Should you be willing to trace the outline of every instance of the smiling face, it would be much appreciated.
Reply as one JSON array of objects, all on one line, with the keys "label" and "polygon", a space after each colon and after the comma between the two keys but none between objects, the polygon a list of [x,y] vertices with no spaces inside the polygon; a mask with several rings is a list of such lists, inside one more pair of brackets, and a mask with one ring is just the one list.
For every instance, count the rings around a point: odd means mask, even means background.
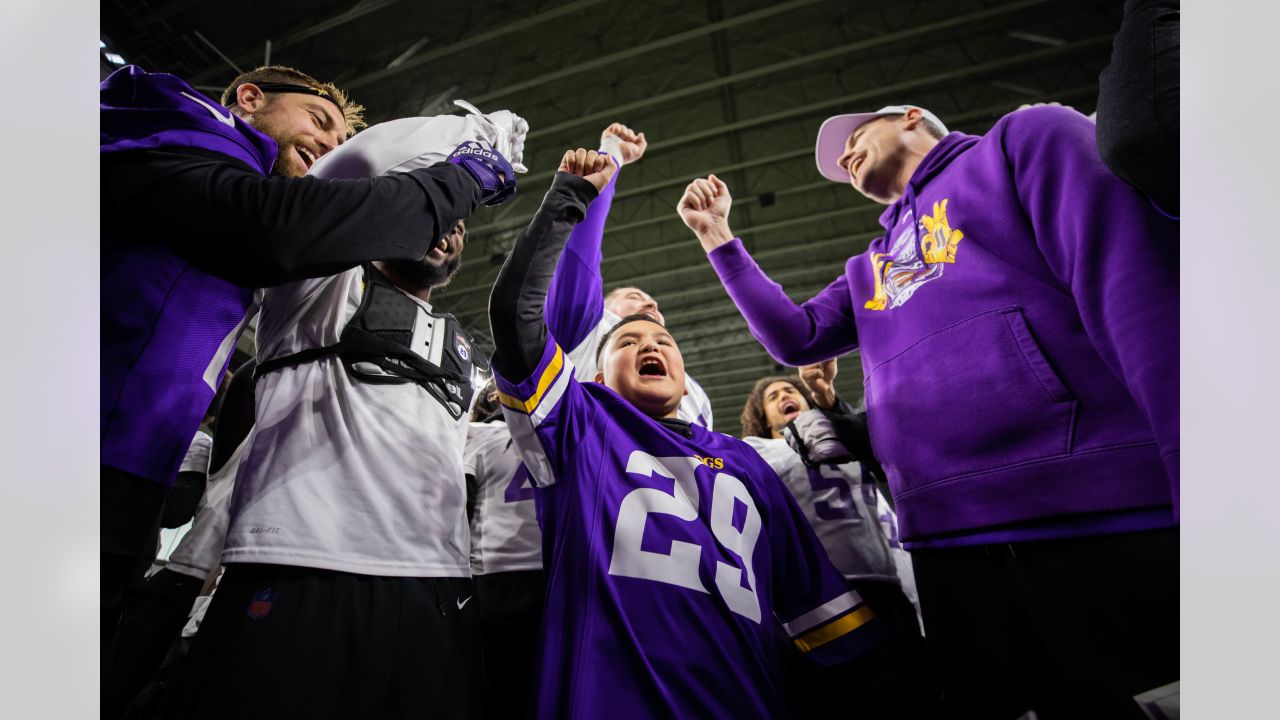
[{"label": "smiling face", "polygon": [[681,400],[686,393],[683,358],[673,338],[662,325],[648,319],[628,319],[622,321],[607,338],[601,352],[599,367],[595,380],[612,389],[647,415],[654,418],[674,417]]},{"label": "smiling face", "polygon": [[904,170],[910,157],[909,147],[904,137],[903,119],[908,116],[887,116],[874,119],[856,128],[847,139],[844,150],[837,162],[840,166],[848,171],[850,183],[863,195],[877,202],[890,204],[903,194]]},{"label": "smiling face", "polygon": [[422,291],[447,285],[460,269],[461,257],[466,241],[466,230],[464,221],[460,221],[419,261],[395,260],[384,261],[385,266],[391,270],[398,285],[410,292]]},{"label": "smiling face", "polygon": [[[257,129],[275,140],[280,148],[273,173],[289,177],[302,177],[316,160],[339,146],[347,135],[347,126],[343,115],[333,103],[316,96],[290,92],[260,94],[256,96],[250,95],[245,108],[248,121]],[[243,108],[246,102],[242,94],[241,101]]]},{"label": "smiling face", "polygon": [[801,413],[810,409],[809,403],[793,383],[786,381],[776,381],[766,387],[763,394],[763,405],[766,421],[774,438],[782,437],[781,430],[792,420]]},{"label": "smiling face", "polygon": [[611,292],[606,296],[604,304],[606,309],[621,318],[637,314],[646,314],[651,316],[659,322],[665,324],[664,318],[658,308],[657,301],[642,290],[632,287],[622,287]]}]

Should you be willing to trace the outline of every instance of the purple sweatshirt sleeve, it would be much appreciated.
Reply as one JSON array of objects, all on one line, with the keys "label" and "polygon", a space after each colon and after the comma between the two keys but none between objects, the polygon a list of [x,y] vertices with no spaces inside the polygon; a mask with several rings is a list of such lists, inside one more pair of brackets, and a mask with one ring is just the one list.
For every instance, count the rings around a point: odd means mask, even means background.
[{"label": "purple sweatshirt sleeve", "polygon": [[588,208],[585,218],[574,227],[558,263],[546,299],[545,316],[548,329],[559,345],[567,351],[576,348],[598,324],[603,314],[603,281],[601,271],[603,230],[612,201],[620,169]]},{"label": "purple sweatshirt sleeve", "polygon": [[1127,387],[1151,425],[1168,472],[1176,516],[1179,505],[1179,291],[1178,224],[1158,212],[1146,198],[1109,171],[1097,153],[1093,123],[1079,113],[1063,108],[1042,107],[1014,113],[1002,121],[1003,145],[1011,165],[1020,200],[1033,227],[1037,243],[1059,281],[1070,290],[1090,340],[1103,359]]},{"label": "purple sweatshirt sleeve", "polygon": [[844,274],[812,298],[801,305],[796,305],[779,284],[769,279],[747,252],[738,237],[708,253],[708,258],[732,300],[746,320],[750,330],[775,360],[793,366],[813,363],[846,354],[857,348],[857,336],[850,300],[850,291]]}]

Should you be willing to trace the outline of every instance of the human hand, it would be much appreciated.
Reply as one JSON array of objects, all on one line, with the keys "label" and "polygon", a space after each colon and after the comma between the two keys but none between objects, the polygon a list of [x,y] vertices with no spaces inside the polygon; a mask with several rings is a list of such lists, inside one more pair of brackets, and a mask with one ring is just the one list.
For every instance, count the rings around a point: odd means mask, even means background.
[{"label": "human hand", "polygon": [[570,173],[579,176],[591,183],[598,192],[602,190],[617,171],[618,166],[610,155],[592,150],[580,148],[576,150],[567,150],[557,171]]},{"label": "human hand", "polygon": [[800,381],[809,391],[817,405],[823,409],[832,409],[836,403],[836,393],[834,387],[834,381],[837,371],[837,360],[833,358],[821,362],[802,366],[798,369]]},{"label": "human hand", "polygon": [[616,122],[609,125],[603,132],[601,136],[601,149],[611,150],[610,145],[616,147],[623,164],[630,164],[640,159],[647,148],[647,141],[642,133],[636,133],[631,128]]},{"label": "human hand", "polygon": [[689,184],[678,204],[677,211],[683,221],[696,235],[707,252],[732,240],[734,236],[729,229],[727,221],[732,201],[732,197],[726,184],[713,174],[705,178],[697,178]]},{"label": "human hand", "polygon": [[468,141],[460,144],[445,161],[457,165],[469,173],[482,190],[481,200],[485,205],[494,206],[506,202],[516,194],[517,186],[514,170],[509,162],[486,141]]}]

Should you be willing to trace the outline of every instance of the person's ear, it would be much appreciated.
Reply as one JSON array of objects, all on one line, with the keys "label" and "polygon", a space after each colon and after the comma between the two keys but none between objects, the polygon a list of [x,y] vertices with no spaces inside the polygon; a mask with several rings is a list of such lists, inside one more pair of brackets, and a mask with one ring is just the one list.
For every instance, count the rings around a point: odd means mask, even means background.
[{"label": "person's ear", "polygon": [[604,384],[604,375],[602,371],[597,371],[592,381],[599,384]]},{"label": "person's ear", "polygon": [[236,105],[241,111],[247,114],[252,114],[264,108],[268,101],[264,91],[254,83],[245,82],[237,88],[235,93]]},{"label": "person's ear", "polygon": [[922,125],[924,120],[923,119],[922,111],[918,108],[911,108],[904,114],[903,121],[904,129],[909,130],[913,130]]}]

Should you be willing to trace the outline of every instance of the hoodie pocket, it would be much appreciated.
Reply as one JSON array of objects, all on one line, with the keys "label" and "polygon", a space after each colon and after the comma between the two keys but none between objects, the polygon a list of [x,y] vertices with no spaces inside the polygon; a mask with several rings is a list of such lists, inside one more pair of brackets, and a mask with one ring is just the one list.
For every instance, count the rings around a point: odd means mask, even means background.
[{"label": "hoodie pocket", "polygon": [[1070,452],[1075,400],[1039,348],[1018,306],[1011,306],[976,315],[930,334],[874,368],[864,381],[869,411],[868,422],[874,449],[891,478],[895,495],[905,494],[944,479]]}]

